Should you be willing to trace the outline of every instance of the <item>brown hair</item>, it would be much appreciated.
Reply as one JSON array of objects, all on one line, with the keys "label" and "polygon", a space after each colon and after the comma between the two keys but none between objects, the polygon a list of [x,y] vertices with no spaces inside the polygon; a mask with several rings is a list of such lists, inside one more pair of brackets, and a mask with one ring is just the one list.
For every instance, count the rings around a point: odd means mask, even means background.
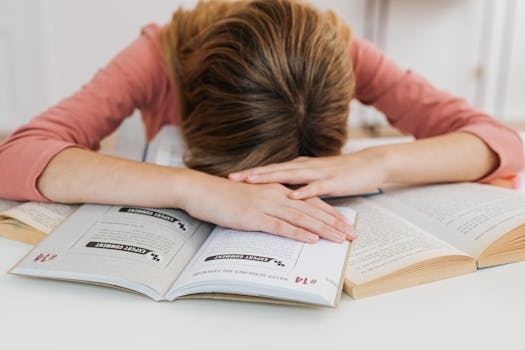
[{"label": "brown hair", "polygon": [[333,12],[322,13],[308,4],[291,0],[258,0],[236,2],[220,1],[200,2],[194,10],[178,9],[162,33],[162,44],[174,79],[180,91],[181,107],[181,127],[188,149],[184,159],[189,167],[224,177],[230,172],[266,164],[290,160],[299,156],[323,156],[339,154],[346,140],[349,104],[354,88],[354,77],[349,53],[350,29],[340,22]]}]

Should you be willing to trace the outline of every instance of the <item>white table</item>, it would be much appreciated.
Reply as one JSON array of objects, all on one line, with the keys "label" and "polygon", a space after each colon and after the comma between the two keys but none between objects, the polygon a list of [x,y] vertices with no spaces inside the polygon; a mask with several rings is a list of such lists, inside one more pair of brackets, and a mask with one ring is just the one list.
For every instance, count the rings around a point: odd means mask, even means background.
[{"label": "white table", "polygon": [[[201,349],[326,349],[525,349],[525,339],[523,328],[525,321],[525,262],[485,269],[475,273],[357,301],[344,294],[338,309],[308,308],[213,300],[186,300],[157,303],[143,296],[109,288],[76,283],[24,278],[7,274],[7,270],[30,250],[30,246],[0,238],[0,349],[99,349],[117,348],[154,350],[172,348],[188,350]],[[358,142],[353,149],[365,146]]]},{"label": "white table", "polygon": [[29,250],[30,246],[0,238],[0,349],[107,349],[111,347],[131,349],[320,349],[476,349],[525,349],[523,330],[525,314],[525,262],[487,269],[472,274],[356,301],[344,295],[338,309],[307,308],[213,300],[182,300],[171,303],[154,301],[142,296],[110,288],[67,282],[24,278],[7,274],[7,270]]}]

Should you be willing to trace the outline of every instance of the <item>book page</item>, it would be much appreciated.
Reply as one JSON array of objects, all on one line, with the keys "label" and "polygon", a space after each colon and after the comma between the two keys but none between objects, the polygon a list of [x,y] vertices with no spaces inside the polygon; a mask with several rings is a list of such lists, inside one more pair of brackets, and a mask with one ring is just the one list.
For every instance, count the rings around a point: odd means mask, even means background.
[{"label": "book page", "polygon": [[[297,298],[305,302],[315,302],[304,295],[318,295],[329,305],[337,295],[348,248],[348,242],[340,244],[323,240],[315,244],[308,244],[277,236],[259,232],[242,232],[217,226],[167,295],[173,298],[178,296],[196,293],[231,293],[262,296],[283,299],[292,299]],[[340,209],[353,221],[356,212],[349,208]]]},{"label": "book page", "polygon": [[483,250],[499,237],[525,222],[525,195],[519,192],[492,186],[472,183],[459,183],[409,188],[404,188],[387,191],[385,195],[369,199],[394,212],[472,256],[477,258]]},{"label": "book page", "polygon": [[0,199],[0,215],[1,215],[3,211],[10,209],[17,206],[21,204],[21,202],[13,201],[2,199]]},{"label": "book page", "polygon": [[51,235],[32,251],[12,272],[23,273],[39,276],[70,279],[111,284],[139,291],[157,299],[161,298],[204,241],[211,230],[211,225],[195,220],[180,210],[170,209],[152,209],[118,206],[84,205]]},{"label": "book page", "polygon": [[0,218],[13,218],[43,233],[48,234],[57,227],[70,215],[79,207],[75,205],[70,205],[49,203],[31,202],[26,202],[0,213]]},{"label": "book page", "polygon": [[351,202],[352,207],[359,213],[357,230],[359,236],[352,244],[346,276],[351,281],[356,284],[362,284],[425,260],[442,256],[453,255],[465,255],[463,252],[440,240],[404,219],[368,200],[359,199]]},{"label": "book page", "polygon": [[165,125],[148,145],[145,150],[144,161],[155,164],[182,168],[186,166],[183,160],[183,156],[186,146],[179,127],[172,125]]}]

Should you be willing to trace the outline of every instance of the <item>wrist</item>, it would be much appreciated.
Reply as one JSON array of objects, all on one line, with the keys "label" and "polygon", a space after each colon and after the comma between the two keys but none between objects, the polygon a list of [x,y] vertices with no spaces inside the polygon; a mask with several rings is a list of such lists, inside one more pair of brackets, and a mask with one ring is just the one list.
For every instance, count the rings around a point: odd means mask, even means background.
[{"label": "wrist", "polygon": [[371,165],[375,170],[374,170],[382,180],[382,183],[393,182],[394,164],[394,155],[391,149],[387,146],[380,146],[368,148],[362,151],[364,153],[367,164],[367,166]]},{"label": "wrist", "polygon": [[201,198],[205,195],[206,187],[214,177],[214,176],[191,169],[181,168],[177,169],[177,175],[172,177],[172,186],[170,187],[172,190],[170,194],[173,199],[173,207],[181,209],[185,211],[191,215],[197,198]]},{"label": "wrist", "polygon": [[189,203],[191,198],[191,189],[196,189],[196,171],[190,169],[180,168],[175,168],[177,169],[172,169],[173,173],[171,174],[170,181],[169,191],[170,201],[172,207],[181,209],[188,212]]}]

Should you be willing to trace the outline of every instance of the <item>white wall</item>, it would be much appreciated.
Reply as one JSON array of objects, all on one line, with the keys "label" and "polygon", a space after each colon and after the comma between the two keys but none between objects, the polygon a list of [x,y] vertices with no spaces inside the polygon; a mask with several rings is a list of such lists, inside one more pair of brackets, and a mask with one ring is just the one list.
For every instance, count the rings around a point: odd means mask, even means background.
[{"label": "white wall", "polygon": [[513,38],[511,42],[511,54],[508,61],[509,72],[508,84],[503,95],[505,98],[503,102],[503,117],[509,120],[518,120],[525,121],[525,35],[525,1],[516,1],[516,15],[514,19],[514,23]]},{"label": "white wall", "polygon": [[[41,22],[42,16],[38,6],[27,0],[18,0],[15,4],[14,0],[0,0],[0,132],[21,124],[27,120],[29,115],[33,114],[38,108],[43,108],[51,99],[46,85],[53,80],[46,76],[48,66],[43,54],[44,44],[43,32],[39,29],[44,27]],[[29,24],[34,27],[29,29]]]},{"label": "white wall", "polygon": [[[525,119],[525,99],[522,92],[525,79],[525,50],[523,36],[525,29],[525,2],[513,0],[494,1],[488,0],[439,0],[429,1],[407,0],[348,0],[326,1],[312,1],[322,8],[332,8],[349,22],[356,34],[373,40],[402,66],[420,72],[436,85],[465,97],[498,116],[507,120]],[[51,0],[0,0],[0,132],[9,130],[28,121],[34,115],[76,90],[121,49],[138,35],[141,26],[153,21],[164,24],[178,4],[192,6],[197,0],[178,1],[170,0],[95,0],[85,1]],[[119,141],[126,145],[133,143],[142,133],[137,116],[125,125]],[[381,120],[381,116],[360,107],[353,109],[354,124],[358,119],[372,122]],[[508,64],[504,58],[504,44],[511,35]],[[509,18],[514,20],[514,28],[507,34]],[[500,69],[503,63],[508,70]],[[502,75],[509,79],[500,79]]]}]

